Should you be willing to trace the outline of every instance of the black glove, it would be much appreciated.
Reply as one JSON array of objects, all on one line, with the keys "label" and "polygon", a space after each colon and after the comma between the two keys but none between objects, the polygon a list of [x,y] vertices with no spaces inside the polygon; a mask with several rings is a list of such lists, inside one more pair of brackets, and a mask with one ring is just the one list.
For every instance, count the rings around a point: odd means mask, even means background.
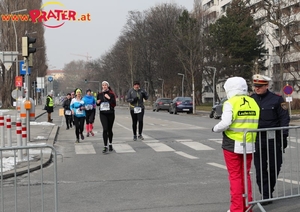
[{"label": "black glove", "polygon": [[288,143],[287,138],[288,136],[287,135],[283,135],[283,149],[287,148]]}]

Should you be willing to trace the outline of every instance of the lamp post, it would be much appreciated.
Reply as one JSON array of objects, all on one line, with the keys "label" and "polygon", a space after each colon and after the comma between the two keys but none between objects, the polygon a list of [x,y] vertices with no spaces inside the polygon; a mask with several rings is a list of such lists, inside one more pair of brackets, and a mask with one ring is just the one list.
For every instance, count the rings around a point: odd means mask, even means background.
[{"label": "lamp post", "polygon": [[179,73],[177,74],[182,76],[182,97],[184,97],[184,79],[185,75],[181,73]]},{"label": "lamp post", "polygon": [[148,92],[148,85],[149,85],[148,81],[144,81],[146,92]]},{"label": "lamp post", "polygon": [[163,97],[164,89],[164,79],[160,78],[157,79],[161,81],[162,81],[162,93],[161,97]]},{"label": "lamp post", "polygon": [[[14,29],[15,37],[16,52],[18,53],[18,43],[17,34],[15,24],[14,22],[16,21],[12,21]],[[18,70],[19,72],[18,68],[18,64],[19,66],[18,61],[18,56],[17,54],[16,61],[16,76],[18,76]],[[22,12],[27,11],[27,9],[21,9],[23,10],[12,11],[11,14]]]},{"label": "lamp post", "polygon": [[213,69],[214,70],[213,79],[213,106],[215,103],[215,80],[216,68],[211,66],[206,66],[206,68]]}]

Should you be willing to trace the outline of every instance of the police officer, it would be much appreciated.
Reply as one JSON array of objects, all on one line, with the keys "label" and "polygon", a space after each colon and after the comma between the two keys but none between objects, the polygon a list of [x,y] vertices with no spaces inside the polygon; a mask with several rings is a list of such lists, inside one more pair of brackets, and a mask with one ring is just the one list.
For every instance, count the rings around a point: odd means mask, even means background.
[{"label": "police officer", "polygon": [[48,115],[48,122],[52,122],[54,120],[51,118],[51,114],[54,110],[53,109],[54,105],[53,98],[53,94],[52,92],[53,91],[49,92],[46,100],[46,108]]},{"label": "police officer", "polygon": [[[287,145],[288,130],[280,130],[275,133],[271,133],[262,132],[257,134],[255,147],[256,151],[254,155],[254,164],[256,168],[256,179],[260,192],[262,195],[263,199],[267,199],[272,198],[272,194],[276,183],[277,177],[280,171],[282,163],[282,154]],[[290,117],[289,116],[286,104],[282,97],[271,92],[268,89],[270,78],[262,75],[256,74],[253,78],[254,93],[250,96],[256,101],[260,108],[259,128],[268,128],[289,126]],[[262,205],[271,204],[272,201],[262,202]],[[269,174],[270,176],[270,188],[269,185]]]},{"label": "police officer", "polygon": [[[244,183],[244,166],[243,155],[244,149],[242,144],[244,141],[244,131],[248,129],[250,130],[257,129],[260,110],[255,100],[248,96],[248,87],[245,79],[238,77],[231,77],[225,82],[224,87],[228,100],[224,103],[222,117],[221,121],[213,127],[212,132],[223,132],[222,148],[229,176],[230,186],[231,203],[229,211],[233,212],[238,211],[246,211],[247,209],[243,196],[245,190]],[[248,201],[252,201],[252,195],[250,173],[252,158],[252,154],[254,150],[254,146],[256,133],[246,133],[246,144],[245,146],[247,166],[248,197]]]}]

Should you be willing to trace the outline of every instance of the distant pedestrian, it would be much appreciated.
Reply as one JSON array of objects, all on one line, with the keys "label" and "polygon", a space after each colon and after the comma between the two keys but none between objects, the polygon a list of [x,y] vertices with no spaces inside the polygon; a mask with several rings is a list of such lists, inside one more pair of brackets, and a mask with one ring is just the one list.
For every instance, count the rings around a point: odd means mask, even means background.
[{"label": "distant pedestrian", "polygon": [[142,140],[144,139],[142,135],[143,127],[143,120],[145,108],[144,105],[144,100],[148,100],[148,95],[146,91],[145,90],[140,88],[140,82],[138,81],[134,81],[133,86],[128,92],[127,97],[127,102],[129,102],[131,118],[132,118],[132,120],[133,140],[136,141],[137,139],[137,122],[138,124],[138,137],[141,141]]},{"label": "distant pedestrian", "polygon": [[51,117],[51,113],[53,113],[54,109],[53,110],[54,106],[53,97],[53,93],[51,92],[49,92],[46,100],[46,108],[48,115],[48,122],[52,122],[53,120]]},{"label": "distant pedestrian", "polygon": [[[75,93],[73,92],[71,92],[71,101],[74,97],[75,99]],[[72,112],[72,121],[73,125],[75,125],[74,118],[74,114]]]},{"label": "distant pedestrian", "polygon": [[83,139],[84,141],[84,134],[83,136],[85,117],[86,116],[85,109],[85,104],[82,98],[82,90],[78,88],[75,91],[76,97],[72,99],[70,106],[73,116],[74,114],[75,130],[76,139],[75,143],[79,143],[79,135],[82,141]]},{"label": "distant pedestrian", "polygon": [[229,176],[231,201],[229,212],[242,212],[247,211],[248,207],[246,207],[243,195],[246,189],[244,186],[244,157],[243,159],[244,147],[246,154],[246,163],[248,190],[248,200],[252,202],[252,190],[250,172],[252,159],[252,155],[255,150],[255,145],[256,133],[247,133],[245,137],[245,146],[242,145],[244,141],[244,132],[247,130],[254,130],[258,128],[258,122],[260,111],[260,109],[255,100],[248,96],[248,87],[245,79],[238,77],[231,77],[225,82],[224,87],[228,100],[224,102],[222,117],[220,122],[212,128],[212,132],[223,132],[222,148],[227,169]]},{"label": "distant pedestrian", "polygon": [[[113,151],[112,141],[113,139],[113,132],[112,130],[115,118],[115,112],[114,107],[115,109],[116,103],[115,95],[114,93],[110,87],[108,82],[103,80],[102,85],[102,92],[98,93],[97,98],[97,105],[99,106],[100,120],[101,123],[103,128],[103,136],[104,148],[102,152],[105,153]],[[107,145],[109,140],[109,149]]]},{"label": "distant pedestrian", "polygon": [[67,129],[66,127],[67,131],[70,127],[72,128],[73,121],[72,118],[72,112],[70,108],[71,100],[72,102],[71,95],[72,94],[68,93],[65,100],[62,105],[64,109],[64,113]]},{"label": "distant pedestrian", "polygon": [[93,125],[95,117],[95,113],[96,103],[95,99],[91,92],[91,89],[87,89],[86,94],[83,98],[84,103],[85,102],[86,120],[86,136],[89,137],[90,133],[93,137],[94,136],[93,129]]}]

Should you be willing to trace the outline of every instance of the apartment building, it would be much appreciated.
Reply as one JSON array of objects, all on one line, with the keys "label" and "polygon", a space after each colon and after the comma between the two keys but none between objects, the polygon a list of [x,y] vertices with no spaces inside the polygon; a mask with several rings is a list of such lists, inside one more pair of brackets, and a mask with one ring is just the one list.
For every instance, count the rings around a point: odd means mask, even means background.
[{"label": "apartment building", "polygon": [[[266,1],[260,0],[250,0],[249,5],[253,14],[254,20],[261,25],[260,31],[258,35],[264,43],[266,48],[268,51],[264,56],[266,60],[265,65],[268,67],[266,71],[260,71],[260,73],[268,76],[273,80],[270,86],[270,90],[280,93],[284,85],[288,84],[294,87],[294,91],[291,96],[294,98],[300,98],[300,19],[300,5],[299,0],[269,0],[273,4],[267,5]],[[202,0],[202,8],[207,14],[208,19],[212,22],[226,14],[226,9],[230,6],[231,0]],[[220,91],[219,96],[221,97],[225,96],[224,91],[222,88],[224,82],[216,82],[216,92]],[[210,95],[212,99],[212,92],[207,91],[203,96],[203,102],[209,101]],[[280,24],[275,24],[271,23],[270,19],[275,21]],[[284,28],[277,27],[281,24]]]}]

